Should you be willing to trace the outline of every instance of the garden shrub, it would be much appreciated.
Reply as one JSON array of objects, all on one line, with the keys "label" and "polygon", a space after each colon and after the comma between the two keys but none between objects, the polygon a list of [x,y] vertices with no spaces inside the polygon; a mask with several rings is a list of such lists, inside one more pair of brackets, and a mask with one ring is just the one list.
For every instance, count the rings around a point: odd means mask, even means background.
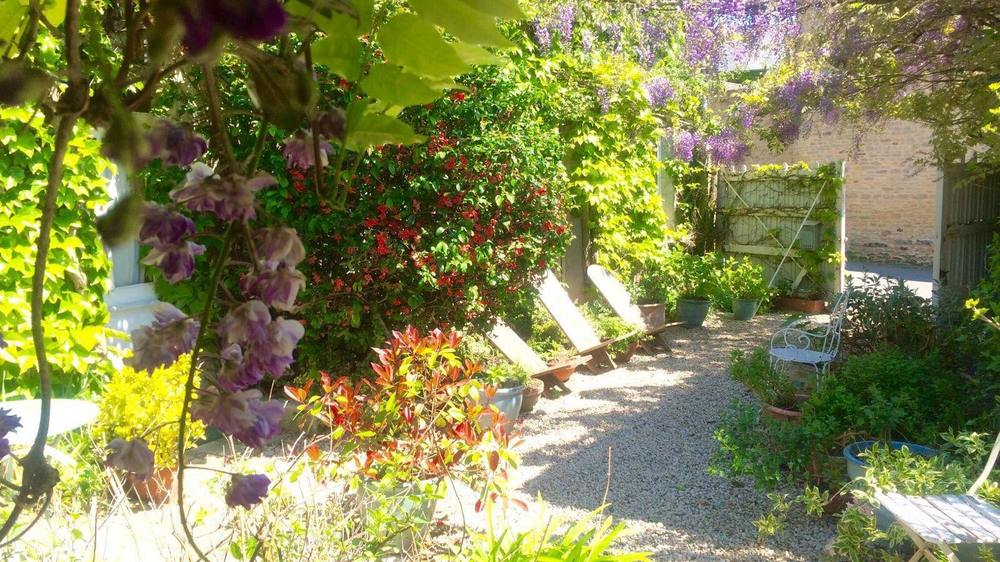
[{"label": "garden shrub", "polygon": [[[159,368],[149,373],[126,366],[114,373],[104,387],[99,406],[100,412],[93,429],[96,440],[102,443],[115,439],[130,440],[136,438],[144,439],[154,454],[154,466],[161,468],[175,468],[177,459],[176,450],[179,432],[177,420],[180,416],[185,383],[190,365],[190,355],[184,355],[171,366]],[[189,418],[186,439],[187,446],[191,447],[204,436],[205,426],[200,422]]]},{"label": "garden shrub", "polygon": [[765,307],[772,293],[764,274],[763,267],[756,263],[747,256],[726,258],[719,267],[718,278],[718,288],[713,298],[713,306],[720,310],[731,311],[736,300],[753,300],[760,301],[760,306]]},{"label": "garden shrub", "polygon": [[843,342],[848,351],[858,354],[895,349],[912,356],[925,353],[934,345],[935,327],[935,309],[930,301],[918,295],[901,280],[867,274],[853,288],[843,331]]},{"label": "garden shrub", "polygon": [[731,355],[730,375],[737,381],[743,384],[765,404],[785,408],[792,408],[796,407],[795,392],[796,388],[787,374],[772,367],[768,350],[764,348],[757,348],[748,354],[740,350],[734,350]]},{"label": "garden shrub", "polygon": [[[642,327],[633,325],[610,310],[603,302],[593,299],[587,303],[583,310],[585,318],[589,321],[600,339],[604,341],[620,338],[625,338],[608,346],[608,351],[612,357],[626,353],[634,343],[640,340]],[[623,337],[632,333],[632,337]]]}]

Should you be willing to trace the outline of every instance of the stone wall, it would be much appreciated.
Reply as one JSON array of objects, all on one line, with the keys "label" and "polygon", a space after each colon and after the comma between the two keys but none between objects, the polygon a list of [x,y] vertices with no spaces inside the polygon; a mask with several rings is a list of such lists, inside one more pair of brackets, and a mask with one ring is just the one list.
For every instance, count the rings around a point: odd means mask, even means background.
[{"label": "stone wall", "polygon": [[779,155],[756,147],[749,161],[756,164],[806,161],[811,164],[840,160],[846,160],[846,212],[847,251],[850,259],[930,265],[933,260],[933,243],[935,223],[935,195],[939,173],[935,167],[921,167],[913,161],[929,151],[930,131],[915,122],[892,121],[881,132],[867,134],[859,147],[855,148],[855,133],[851,129],[815,123],[810,131]]}]

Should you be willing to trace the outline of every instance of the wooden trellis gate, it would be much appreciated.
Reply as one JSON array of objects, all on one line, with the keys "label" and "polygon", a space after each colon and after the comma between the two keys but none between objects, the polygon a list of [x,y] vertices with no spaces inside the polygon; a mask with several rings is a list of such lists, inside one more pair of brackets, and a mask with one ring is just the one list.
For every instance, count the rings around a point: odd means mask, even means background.
[{"label": "wooden trellis gate", "polygon": [[844,198],[843,193],[844,163],[838,162],[819,166],[763,166],[739,170],[723,170],[716,175],[717,213],[723,251],[729,255],[747,255],[764,266],[765,273],[772,286],[788,292],[831,294],[840,290],[844,275]]},{"label": "wooden trellis gate", "polygon": [[987,274],[988,248],[998,230],[998,218],[1000,214],[1000,172],[994,172],[984,176],[970,175],[966,164],[951,164],[943,168],[937,194],[936,240],[934,266],[934,278],[939,287],[946,287],[959,294],[966,294]]}]

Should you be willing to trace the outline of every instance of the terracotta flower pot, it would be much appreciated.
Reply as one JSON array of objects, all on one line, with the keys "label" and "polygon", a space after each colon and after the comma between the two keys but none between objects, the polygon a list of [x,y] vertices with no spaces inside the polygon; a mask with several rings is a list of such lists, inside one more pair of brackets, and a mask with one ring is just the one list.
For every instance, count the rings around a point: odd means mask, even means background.
[{"label": "terracotta flower pot", "polygon": [[622,364],[628,362],[634,355],[639,347],[640,343],[636,341],[631,343],[628,349],[624,351],[617,354],[614,359],[616,363]]},{"label": "terracotta flower pot", "polygon": [[789,422],[797,422],[802,418],[803,414],[799,411],[786,409],[766,404],[763,410],[764,414],[773,419]]},{"label": "terracotta flower pot", "polygon": [[140,480],[130,473],[127,476],[127,481],[131,484],[133,495],[140,501],[154,505],[160,505],[172,501],[173,497],[173,484],[176,470],[172,468],[156,468],[151,476],[144,481]]},{"label": "terracotta flower pot", "polygon": [[533,379],[529,380],[522,394],[522,402],[520,412],[523,414],[532,411],[534,407],[537,403],[544,389],[544,383],[539,379]]},{"label": "terracotta flower pot", "polygon": [[818,299],[806,299],[794,297],[783,296],[775,299],[774,305],[778,310],[796,312],[800,312],[810,314],[819,314],[826,311],[826,306],[825,301]]},{"label": "terracotta flower pot", "polygon": [[572,364],[568,364],[552,372],[552,374],[559,382],[564,383],[568,381],[576,370],[576,365]]}]

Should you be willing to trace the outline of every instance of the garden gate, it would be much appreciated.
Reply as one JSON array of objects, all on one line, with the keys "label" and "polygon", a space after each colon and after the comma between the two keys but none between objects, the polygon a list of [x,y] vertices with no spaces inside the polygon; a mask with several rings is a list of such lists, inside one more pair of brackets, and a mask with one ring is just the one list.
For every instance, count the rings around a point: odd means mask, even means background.
[{"label": "garden gate", "polygon": [[937,195],[936,241],[934,263],[934,279],[939,287],[946,287],[964,295],[986,275],[988,256],[988,247],[997,231],[998,218],[1000,214],[1000,171],[984,175],[969,175],[966,164],[951,164],[943,167]]},{"label": "garden gate", "polygon": [[715,175],[717,198],[717,225],[721,234],[722,250],[728,255],[746,255],[762,265],[772,286],[787,294],[818,294],[827,295],[840,291],[844,275],[844,205],[843,182],[845,169],[842,161],[823,165],[771,165],[721,171]]}]

